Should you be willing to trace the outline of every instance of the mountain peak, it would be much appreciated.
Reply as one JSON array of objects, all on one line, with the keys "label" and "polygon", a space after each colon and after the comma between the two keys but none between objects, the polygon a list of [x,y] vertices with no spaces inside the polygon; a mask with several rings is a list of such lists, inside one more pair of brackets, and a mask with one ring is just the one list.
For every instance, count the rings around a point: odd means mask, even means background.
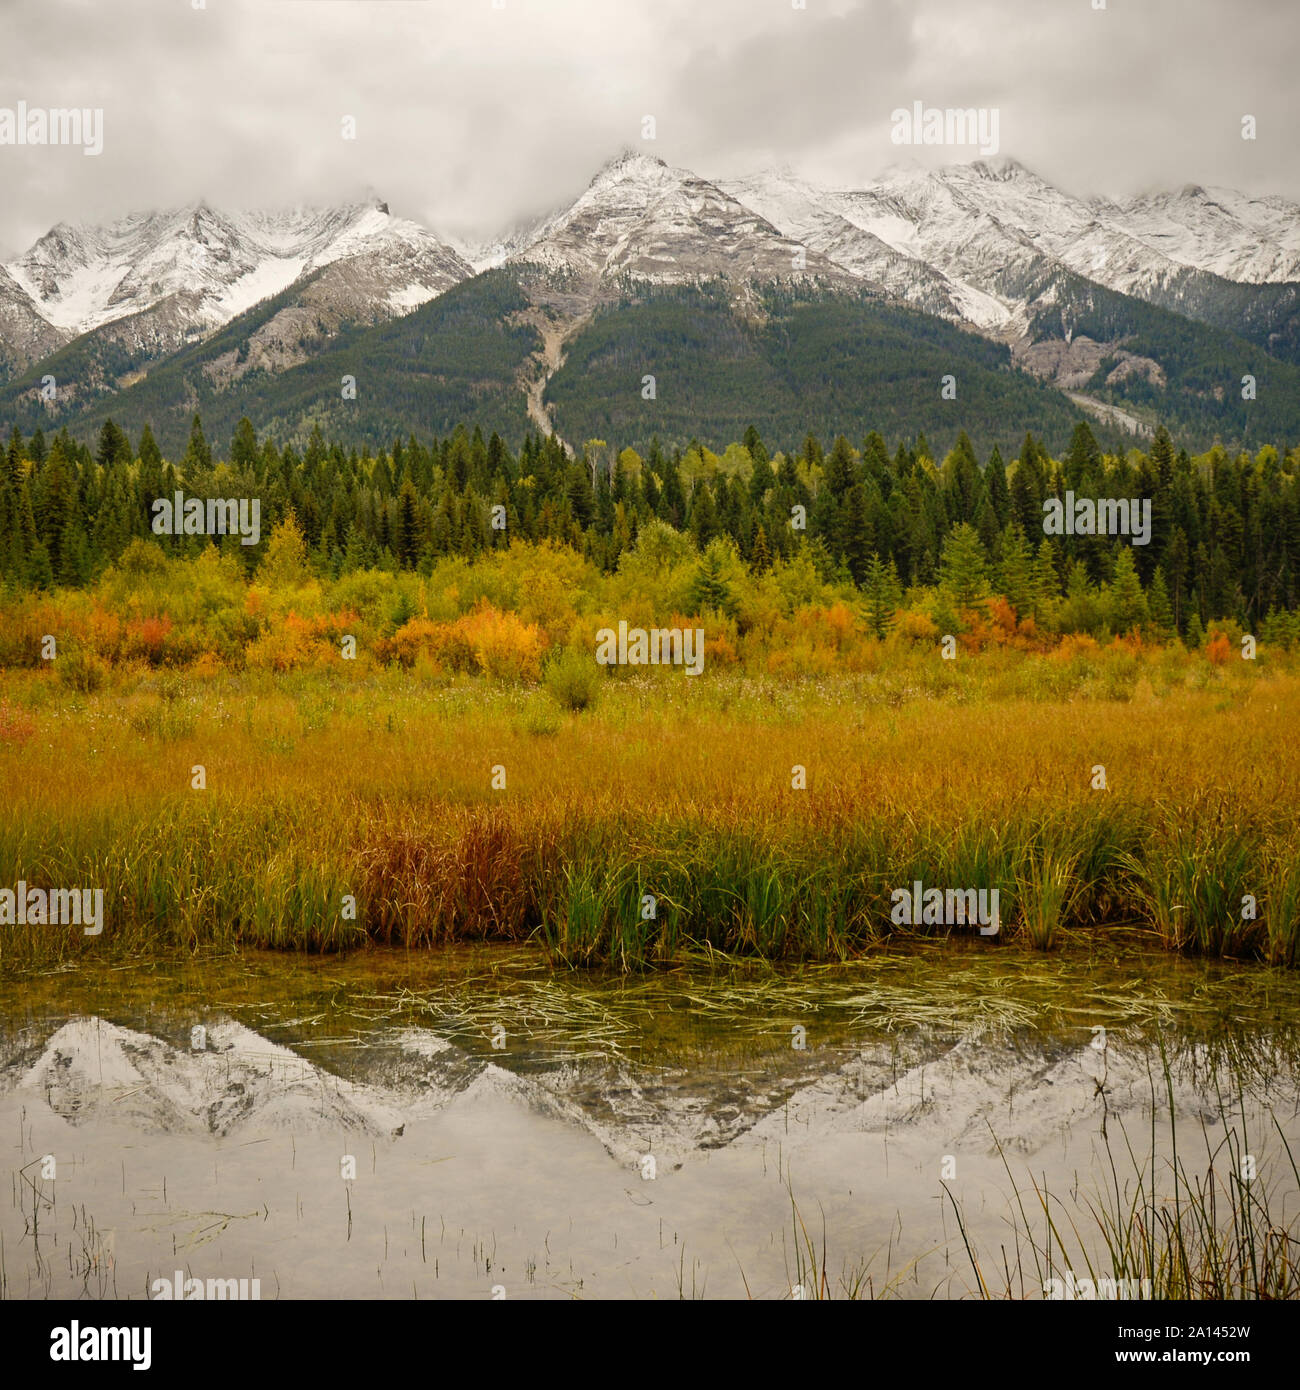
[{"label": "mountain peak", "polygon": [[967,167],[980,178],[993,181],[1007,182],[1023,178],[1033,178],[1032,172],[1015,158],[1008,155],[997,155],[973,161]]},{"label": "mountain peak", "polygon": [[594,183],[643,171],[659,171],[669,167],[663,159],[625,145],[619,152],[612,156],[601,166],[593,180]]}]

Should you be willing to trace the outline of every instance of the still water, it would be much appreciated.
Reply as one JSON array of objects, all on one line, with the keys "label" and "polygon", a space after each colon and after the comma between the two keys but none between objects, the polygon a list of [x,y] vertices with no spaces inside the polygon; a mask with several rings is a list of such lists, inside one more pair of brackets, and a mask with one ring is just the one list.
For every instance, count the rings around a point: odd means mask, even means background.
[{"label": "still water", "polygon": [[[556,973],[532,950],[486,946],[417,953],[371,951],[343,960],[265,955],[183,964],[147,961],[0,982],[0,1147],[11,1181],[0,1207],[0,1293],[9,1300],[78,1296],[143,1299],[217,1280],[248,1280],[261,1298],[648,1298],[1043,1297],[1045,1280],[1111,1273],[1096,1214],[1130,1205],[1140,1181],[1160,1205],[1172,1196],[1170,1096],[1180,1160],[1189,1174],[1227,1184],[1244,1173],[1283,1227],[1300,1218],[1300,1194],[1286,1146],[1300,1156],[1300,983],[1280,971],[1178,961],[1131,946],[1051,958],[948,941],[829,967],[767,967],[706,960],[650,977]],[[1072,1249],[1049,1249],[1049,1213]]]}]

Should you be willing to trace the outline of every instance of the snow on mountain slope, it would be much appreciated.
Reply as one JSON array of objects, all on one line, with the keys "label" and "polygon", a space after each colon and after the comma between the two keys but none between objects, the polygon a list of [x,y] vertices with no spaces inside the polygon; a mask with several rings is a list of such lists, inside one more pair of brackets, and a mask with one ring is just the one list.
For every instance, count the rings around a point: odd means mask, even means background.
[{"label": "snow on mountain slope", "polygon": [[841,266],[881,284],[917,307],[970,325],[995,337],[1007,335],[1032,292],[1039,292],[1053,270],[1029,238],[1013,226],[1005,224],[965,190],[915,166],[894,167],[878,180],[860,189],[829,190],[799,181],[784,173],[761,175],[727,185],[737,196],[762,209],[787,235],[805,238]]},{"label": "snow on mountain slope", "polygon": [[414,223],[392,218],[383,204],[358,204],[334,208],[224,213],[201,203],[180,210],[129,216],[107,227],[57,225],[7,270],[48,322],[69,337],[151,309],[177,296],[189,331],[201,336],[315,271],[342,261],[363,261],[371,287],[381,303],[408,311],[470,273],[469,267],[434,235]]},{"label": "snow on mountain slope", "polygon": [[1173,261],[1240,282],[1257,283],[1300,281],[1300,205],[1275,197],[1253,198],[1230,190],[1189,185],[1174,193],[1149,194],[1121,205],[1098,199],[1093,205],[1102,218]]},{"label": "snow on mountain slope", "polygon": [[963,320],[983,332],[1012,341],[1024,329],[1032,309],[1048,307],[1064,292],[1069,273],[1124,294],[1178,308],[1196,318],[1199,304],[1214,299],[1222,277],[1252,283],[1300,277],[1300,209],[1279,199],[1254,199],[1190,188],[1173,195],[1150,195],[1126,205],[1072,197],[1008,157],[930,170],[917,165],[895,166],[857,189],[820,189],[780,170],[726,183],[727,190],[785,232],[928,312]]},{"label": "snow on mountain slope", "polygon": [[[912,225],[901,218],[889,223],[880,219],[867,219],[875,227],[857,222],[851,201],[804,181],[787,169],[726,182],[722,187],[744,205],[754,209],[780,230],[848,271],[923,310],[955,322],[969,321],[989,330],[1001,327],[1010,316],[1010,308],[991,296],[955,280],[920,257],[903,249],[912,239]],[[884,238],[893,235],[894,245]]]},{"label": "snow on mountain slope", "polygon": [[29,293],[0,265],[0,360],[12,371],[19,371],[57,349],[64,340],[64,335],[41,314]]},{"label": "snow on mountain slope", "polygon": [[627,152],[603,166],[585,192],[570,206],[486,254],[500,261],[526,262],[591,285],[623,276],[659,283],[684,283],[723,275],[733,280],[818,279],[848,283],[853,277],[814,250],[810,252],[717,185],[651,156]]}]

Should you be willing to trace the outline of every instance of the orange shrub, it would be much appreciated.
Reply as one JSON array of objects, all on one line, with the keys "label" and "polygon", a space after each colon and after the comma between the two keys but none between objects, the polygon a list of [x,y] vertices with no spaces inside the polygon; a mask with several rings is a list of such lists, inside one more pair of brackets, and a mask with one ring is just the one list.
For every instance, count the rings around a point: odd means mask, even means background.
[{"label": "orange shrub", "polygon": [[91,611],[89,621],[88,640],[97,654],[115,663],[121,657],[123,648],[123,631],[121,622],[117,616],[97,603]]},{"label": "orange shrub", "polygon": [[378,659],[386,663],[396,663],[406,669],[411,669],[421,657],[437,664],[437,654],[443,644],[443,635],[447,625],[433,622],[426,618],[412,617],[390,638],[379,638],[375,644],[375,653]]},{"label": "orange shrub", "polygon": [[993,630],[1002,640],[1016,633],[1018,628],[1018,621],[1015,609],[1005,597],[995,596],[988,601],[988,615]]},{"label": "orange shrub", "polygon": [[310,622],[290,611],[282,620],[265,631],[246,647],[246,660],[249,667],[282,672],[310,664],[326,665],[332,663],[335,653],[331,647],[313,636]]},{"label": "orange shrub", "polygon": [[162,663],[166,641],[174,626],[168,614],[128,621],[126,632],[126,649],[129,656],[143,660],[154,666]]},{"label": "orange shrub", "polygon": [[468,673],[478,671],[496,679],[536,681],[540,679],[541,658],[547,642],[537,625],[524,623],[514,613],[502,612],[483,600],[472,612],[448,624],[417,617],[409,619],[391,638],[376,641],[375,652],[379,659],[411,669],[421,659],[435,670],[446,669]]},{"label": "orange shrub", "polygon": [[1081,656],[1095,656],[1100,650],[1096,641],[1088,633],[1067,633],[1062,637],[1060,642],[1050,654],[1055,660],[1068,661]]},{"label": "orange shrub", "polygon": [[1232,650],[1228,635],[1221,631],[1213,630],[1204,648],[1206,657],[1214,666],[1222,666],[1227,662],[1231,654]]}]

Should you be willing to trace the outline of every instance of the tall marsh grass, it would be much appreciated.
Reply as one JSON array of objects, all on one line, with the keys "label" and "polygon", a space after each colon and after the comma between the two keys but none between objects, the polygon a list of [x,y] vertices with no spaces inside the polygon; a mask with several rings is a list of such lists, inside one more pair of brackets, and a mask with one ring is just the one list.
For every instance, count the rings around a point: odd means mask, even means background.
[{"label": "tall marsh grass", "polygon": [[[696,948],[777,958],[843,959],[901,930],[942,934],[959,928],[896,928],[890,921],[891,890],[911,885],[1000,889],[1003,930],[1047,951],[1111,928],[1144,929],[1170,950],[1296,964],[1300,954],[1300,761],[1293,730],[1300,678],[1279,675],[1245,687],[1225,710],[1212,690],[1112,702],[996,699],[974,681],[965,701],[875,698],[871,676],[788,683],[740,678],[688,683],[677,672],[607,681],[598,709],[540,714],[535,690],[467,681],[429,687],[405,673],[359,682],[323,675],[252,673],[160,688],[157,675],[130,691],[83,692],[71,706],[38,675],[8,680],[0,732],[0,886],[103,887],[107,930],[93,941],[56,927],[0,925],[0,967],[30,967],[96,952],[271,946],[333,952],[375,940],[423,948],[454,939],[538,940],[557,962],[641,966]],[[1093,791],[1090,769],[1105,764],[1109,790]],[[206,789],[191,789],[194,766],[205,768]]]}]

